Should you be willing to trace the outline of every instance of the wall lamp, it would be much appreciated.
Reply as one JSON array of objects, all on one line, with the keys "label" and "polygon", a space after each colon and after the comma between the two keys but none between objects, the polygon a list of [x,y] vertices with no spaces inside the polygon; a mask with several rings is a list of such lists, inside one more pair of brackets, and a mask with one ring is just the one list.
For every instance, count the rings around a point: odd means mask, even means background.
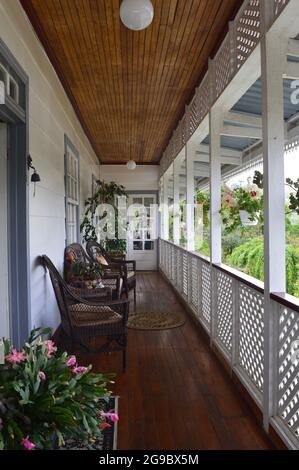
[{"label": "wall lamp", "polygon": [[34,171],[31,177],[31,182],[35,182],[34,183],[42,181],[41,180],[41,179],[35,168],[32,163],[32,159],[30,155],[28,155],[27,162],[28,170],[30,169],[34,170]]},{"label": "wall lamp", "polygon": [[32,163],[32,159],[30,155],[29,154],[27,158],[27,162],[28,172],[31,168],[33,170],[33,174],[31,176],[31,182],[35,183],[34,184],[34,191],[33,195],[35,198],[36,190],[36,183],[41,181],[40,175],[37,173],[36,169],[33,165]]}]

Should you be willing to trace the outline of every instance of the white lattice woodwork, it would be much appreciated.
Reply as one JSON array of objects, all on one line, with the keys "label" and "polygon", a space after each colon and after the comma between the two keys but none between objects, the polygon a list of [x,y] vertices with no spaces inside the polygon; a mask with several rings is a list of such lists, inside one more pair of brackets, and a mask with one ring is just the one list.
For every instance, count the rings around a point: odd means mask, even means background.
[{"label": "white lattice woodwork", "polygon": [[233,56],[231,48],[232,44],[231,43],[231,35],[227,35],[222,45],[222,46],[217,55],[214,62],[214,78],[215,82],[214,84],[215,88],[215,92],[216,98],[218,98],[229,82],[232,76],[234,71],[232,67],[233,63]]},{"label": "white lattice woodwork", "polygon": [[[201,123],[209,111],[215,100],[217,100],[238,71],[246,61],[260,42],[261,36],[261,7],[260,0],[246,0],[240,10],[234,21],[215,58],[212,62],[206,75],[200,85],[195,91],[195,95],[173,135],[160,161],[161,169],[161,175],[165,172],[181,150],[183,146],[192,135]],[[266,28],[269,28],[275,20],[283,11],[290,0],[265,0],[270,4],[269,7],[272,13]]]},{"label": "white lattice woodwork", "polygon": [[243,370],[260,392],[263,390],[264,376],[264,302],[263,295],[243,284],[240,284],[239,289],[239,364]]},{"label": "white lattice woodwork", "polygon": [[181,255],[182,257],[182,293],[185,298],[188,298],[188,255],[186,251],[183,251]]},{"label": "white lattice woodwork", "polygon": [[198,258],[199,257],[192,256],[191,254],[190,259],[189,267],[190,273],[189,277],[190,281],[190,305],[193,311],[197,316],[198,314],[199,298],[201,286],[200,285],[201,278],[200,277],[200,265],[199,267],[200,262]]},{"label": "white lattice woodwork", "polygon": [[298,342],[299,338],[299,314],[281,306],[279,321],[279,339],[278,362],[278,415],[292,435],[297,441],[299,447],[299,356],[298,352],[299,348]]},{"label": "white lattice woodwork", "polygon": [[247,5],[239,15],[236,24],[236,37],[237,59],[237,67],[240,68],[250,55],[253,51],[259,42],[261,34],[260,29],[261,20],[260,17],[260,0],[248,0]]},{"label": "white lattice woodwork", "polygon": [[209,326],[211,321],[211,272],[210,265],[206,263],[202,262],[201,265],[202,290],[202,295],[201,310],[202,318],[207,325]]},{"label": "white lattice woodwork", "polygon": [[289,2],[291,0],[274,0],[274,19],[278,17],[281,13],[285,7]]},{"label": "white lattice woodwork", "polygon": [[216,328],[216,339],[222,346],[229,356],[231,356],[232,350],[232,337],[233,315],[233,279],[229,276],[222,272],[217,270],[216,272],[217,294]]}]

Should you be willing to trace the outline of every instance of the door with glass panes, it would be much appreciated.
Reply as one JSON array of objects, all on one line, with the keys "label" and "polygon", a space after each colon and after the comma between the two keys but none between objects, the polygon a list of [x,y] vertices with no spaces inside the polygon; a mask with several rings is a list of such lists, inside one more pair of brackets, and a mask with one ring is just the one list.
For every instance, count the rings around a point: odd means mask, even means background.
[{"label": "door with glass panes", "polygon": [[128,252],[128,259],[136,260],[136,266],[137,270],[157,270],[157,212],[157,198],[156,194],[135,194],[129,196],[128,225],[128,238],[127,242]]}]

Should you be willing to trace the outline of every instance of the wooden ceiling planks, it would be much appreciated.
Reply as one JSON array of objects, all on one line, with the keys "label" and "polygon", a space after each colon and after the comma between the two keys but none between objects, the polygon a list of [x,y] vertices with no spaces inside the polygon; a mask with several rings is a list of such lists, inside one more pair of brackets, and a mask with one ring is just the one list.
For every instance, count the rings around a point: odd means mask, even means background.
[{"label": "wooden ceiling planks", "polygon": [[208,59],[214,52],[228,25],[242,2],[238,0],[153,0],[155,11],[154,21],[148,29],[138,32],[133,32],[124,27],[119,18],[120,0],[20,0],[65,88],[92,145],[102,163],[122,163],[132,158],[139,163],[150,164],[158,163],[171,135],[207,66]]}]

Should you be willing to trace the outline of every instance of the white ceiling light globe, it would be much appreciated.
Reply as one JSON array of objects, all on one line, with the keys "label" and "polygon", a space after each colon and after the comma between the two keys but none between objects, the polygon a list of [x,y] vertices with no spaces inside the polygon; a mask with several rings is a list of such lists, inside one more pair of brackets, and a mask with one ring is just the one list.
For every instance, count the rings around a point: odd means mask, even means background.
[{"label": "white ceiling light globe", "polygon": [[129,160],[126,165],[128,170],[134,170],[136,169],[136,165],[135,161],[131,160]]},{"label": "white ceiling light globe", "polygon": [[150,25],[153,20],[154,16],[154,9],[152,4],[150,0],[123,0],[120,9],[120,17],[123,23],[127,28],[138,31],[146,28]]}]

